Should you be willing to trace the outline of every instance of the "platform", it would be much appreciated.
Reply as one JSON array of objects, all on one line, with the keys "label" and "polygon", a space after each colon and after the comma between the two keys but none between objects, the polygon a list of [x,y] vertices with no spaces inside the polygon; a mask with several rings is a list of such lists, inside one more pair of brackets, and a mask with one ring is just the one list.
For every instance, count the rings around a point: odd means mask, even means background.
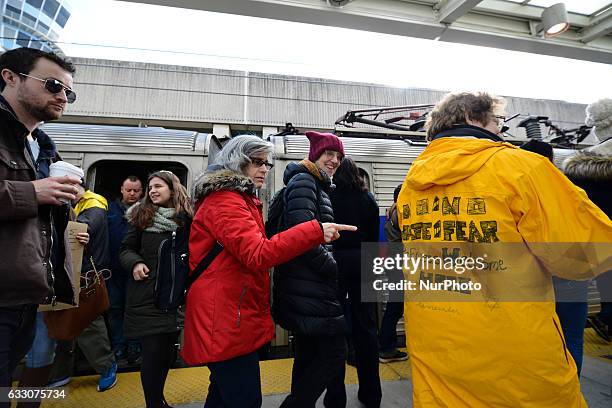
[{"label": "platform", "polygon": [[[43,403],[43,408],[79,408],[90,406],[105,408],[144,408],[144,401],[138,372],[119,374],[118,384],[111,390],[101,393],[96,391],[98,376],[86,376],[74,378],[67,387],[69,398],[61,403]],[[585,332],[585,355],[581,380],[582,390],[590,408],[612,408],[612,360],[602,356],[612,355],[612,344],[607,344],[596,335],[589,327]],[[205,367],[172,369],[166,382],[165,395],[169,403],[176,408],[201,408],[206,397],[209,381],[209,370]],[[383,408],[410,407],[411,385],[410,360],[379,365],[383,391]],[[264,408],[278,407],[290,389],[291,368],[293,363],[292,359],[261,361],[262,389],[264,396]],[[347,385],[348,407],[360,407],[356,399],[357,387],[357,375],[355,367],[347,366],[345,382]],[[318,407],[322,405],[320,399]]]}]

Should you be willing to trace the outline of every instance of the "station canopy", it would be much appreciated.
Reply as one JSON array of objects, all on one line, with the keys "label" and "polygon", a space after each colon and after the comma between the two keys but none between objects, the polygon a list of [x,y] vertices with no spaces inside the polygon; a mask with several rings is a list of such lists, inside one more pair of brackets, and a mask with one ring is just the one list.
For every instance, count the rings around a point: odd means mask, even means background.
[{"label": "station canopy", "polygon": [[[123,0],[138,3],[143,3],[305,23],[346,28],[449,42],[475,45],[597,62],[612,64],[612,1],[606,0],[367,0]],[[543,14],[546,9],[560,2],[564,3],[567,16],[568,29],[555,37],[546,36],[541,25],[547,21]],[[555,7],[551,17],[556,19],[559,14]]]}]

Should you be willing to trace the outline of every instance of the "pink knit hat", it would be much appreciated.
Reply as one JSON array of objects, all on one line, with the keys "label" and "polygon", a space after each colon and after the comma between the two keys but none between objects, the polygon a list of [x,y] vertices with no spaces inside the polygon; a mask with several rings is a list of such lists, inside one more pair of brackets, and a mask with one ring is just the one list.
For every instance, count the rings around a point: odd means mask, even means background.
[{"label": "pink knit hat", "polygon": [[304,133],[310,142],[310,147],[308,159],[313,162],[315,162],[327,150],[335,151],[340,153],[343,157],[345,155],[342,141],[336,135],[329,133],[321,133],[313,131],[308,131]]}]

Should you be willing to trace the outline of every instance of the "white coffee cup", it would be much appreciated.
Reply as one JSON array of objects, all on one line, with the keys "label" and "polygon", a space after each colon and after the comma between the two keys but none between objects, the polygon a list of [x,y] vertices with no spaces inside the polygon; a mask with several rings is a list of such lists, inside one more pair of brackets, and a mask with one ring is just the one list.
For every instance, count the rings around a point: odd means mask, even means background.
[{"label": "white coffee cup", "polygon": [[84,177],[84,173],[82,169],[69,163],[65,161],[58,161],[51,164],[50,167],[50,177],[58,177],[67,176],[74,179],[78,180],[80,182]]},{"label": "white coffee cup", "polygon": [[[84,171],[80,168],[69,163],[65,161],[58,161],[50,165],[50,177],[61,177],[66,176],[79,182],[84,178]],[[69,200],[63,199],[59,200],[64,203],[69,204]]]}]

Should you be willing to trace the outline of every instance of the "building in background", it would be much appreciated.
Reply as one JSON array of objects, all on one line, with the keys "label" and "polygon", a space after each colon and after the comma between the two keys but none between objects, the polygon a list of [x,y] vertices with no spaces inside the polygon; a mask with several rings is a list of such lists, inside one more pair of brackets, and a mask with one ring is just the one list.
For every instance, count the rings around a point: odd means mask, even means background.
[{"label": "building in background", "polygon": [[1,36],[0,47],[3,51],[21,47],[31,47],[62,54],[62,50],[56,43],[71,14],[71,7],[68,1],[64,0],[0,0],[0,10],[2,14],[2,20],[0,24],[0,32]]}]

